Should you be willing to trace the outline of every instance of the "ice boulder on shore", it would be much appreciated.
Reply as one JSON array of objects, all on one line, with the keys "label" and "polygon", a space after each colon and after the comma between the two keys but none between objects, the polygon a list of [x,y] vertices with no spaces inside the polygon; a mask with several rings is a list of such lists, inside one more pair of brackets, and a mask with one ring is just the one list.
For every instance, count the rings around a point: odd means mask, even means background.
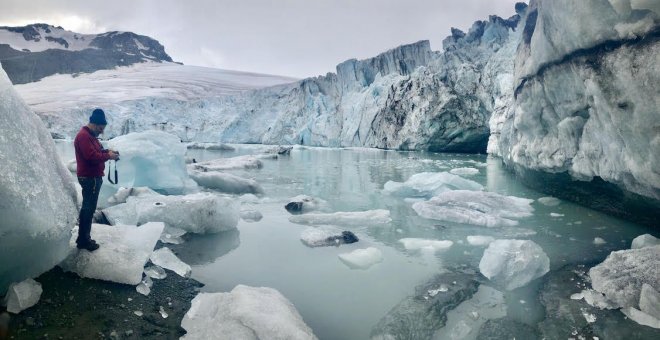
[{"label": "ice boulder on shore", "polygon": [[426,172],[413,175],[406,181],[402,183],[393,181],[388,181],[384,186],[383,192],[392,195],[406,197],[430,197],[452,190],[482,190],[483,186],[476,182],[465,179],[457,175],[446,172],[433,173]]},{"label": "ice boulder on shore", "polygon": [[503,286],[507,290],[512,290],[526,285],[531,281],[544,275],[549,271],[549,258],[540,246],[534,242],[529,240],[500,240],[502,239],[491,242],[485,251],[479,265],[480,272],[486,277],[492,281]]},{"label": "ice boulder on shore", "polygon": [[19,283],[15,283],[11,284],[3,301],[2,301],[8,312],[17,314],[24,310],[33,306],[38,302],[43,291],[41,284],[32,279],[27,279]]},{"label": "ice boulder on shore", "polygon": [[458,223],[464,223],[489,227],[514,226],[518,225],[517,219],[531,216],[534,209],[530,205],[533,200],[511,196],[505,196],[490,192],[462,190],[455,190],[442,193],[428,201],[413,203],[413,209],[421,216],[425,218]]},{"label": "ice boulder on shore", "polygon": [[72,176],[59,157],[50,134],[38,116],[34,114],[16,92],[5,72],[0,67],[0,217],[0,295],[4,294],[10,283],[23,281],[28,278],[37,276],[53,267],[67,256],[70,231],[76,223],[78,215],[76,190]]},{"label": "ice boulder on shore", "polygon": [[[92,224],[91,237],[99,243],[100,248],[93,252],[75,249],[60,265],[63,270],[73,272],[82,277],[97,279],[132,285],[136,285],[141,282],[145,264],[148,260],[164,228],[164,224],[160,222],[149,222],[138,227],[133,225],[117,225],[111,226],[99,224]],[[70,241],[71,248],[75,248],[75,240],[77,236],[77,227]]]},{"label": "ice boulder on shore", "polygon": [[239,216],[239,209],[238,204],[227,198],[209,193],[199,193],[183,196],[148,195],[141,197],[129,197],[125,203],[106,208],[103,212],[111,224],[128,224],[139,225],[151,221],[163,222],[170,227],[175,227],[193,233],[215,233],[236,228]]},{"label": "ice boulder on shore", "polygon": [[252,340],[262,339],[285,340],[308,340],[317,339],[310,328],[306,325],[302,318],[291,302],[275,289],[264,287],[253,287],[238,285],[229,293],[200,293],[192,301],[190,309],[183,318],[181,325],[187,332],[181,339],[185,340],[228,339],[239,339]]},{"label": "ice boulder on shore", "polygon": [[232,174],[216,171],[203,172],[194,170],[189,172],[191,178],[199,185],[210,189],[214,189],[223,192],[233,194],[263,194],[264,190],[259,183],[252,179],[243,178]]},{"label": "ice boulder on shore", "polygon": [[186,170],[185,159],[186,147],[177,136],[160,131],[151,130],[137,133],[132,133],[114,138],[107,142],[108,148],[119,151],[121,156],[121,161],[115,163],[119,174],[119,185],[125,187],[140,187],[144,186],[153,189],[175,194],[184,192],[188,188],[192,188],[196,186],[190,179]]}]

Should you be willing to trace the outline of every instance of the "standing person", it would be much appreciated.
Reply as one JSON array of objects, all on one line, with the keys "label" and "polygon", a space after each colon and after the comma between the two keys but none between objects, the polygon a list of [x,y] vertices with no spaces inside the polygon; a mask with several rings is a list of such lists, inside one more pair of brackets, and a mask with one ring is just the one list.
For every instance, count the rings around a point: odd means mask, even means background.
[{"label": "standing person", "polygon": [[100,247],[95,241],[91,239],[91,226],[94,213],[96,209],[99,193],[102,184],[105,166],[104,163],[109,160],[117,160],[119,157],[119,153],[112,150],[107,150],[103,148],[97,137],[102,134],[107,124],[104,111],[100,109],[95,109],[89,119],[89,124],[82,127],[76,136],[74,143],[77,166],[77,172],[78,180],[82,188],[83,201],[79,217],[79,233],[76,242],[77,248],[92,251],[96,250]]}]

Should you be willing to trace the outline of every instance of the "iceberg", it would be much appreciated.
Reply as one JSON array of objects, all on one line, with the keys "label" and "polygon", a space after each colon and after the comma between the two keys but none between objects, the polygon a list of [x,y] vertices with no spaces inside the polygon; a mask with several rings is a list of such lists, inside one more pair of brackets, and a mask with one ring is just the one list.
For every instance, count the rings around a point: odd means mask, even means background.
[{"label": "iceberg", "polygon": [[329,210],[329,205],[327,201],[309,196],[305,195],[299,195],[290,199],[288,203],[285,205],[285,209],[289,212],[293,214],[297,214],[306,213],[313,211],[324,211]]},{"label": "iceberg", "polygon": [[475,235],[469,235],[471,236],[467,236],[467,240],[468,244],[475,246],[486,246],[495,241],[495,238],[491,236]]},{"label": "iceberg", "polygon": [[210,172],[190,171],[190,177],[199,185],[208,188],[218,190],[222,192],[234,194],[245,194],[249,193],[254,194],[263,194],[264,190],[255,180],[243,178],[232,174],[215,171]]},{"label": "iceberg", "polygon": [[236,149],[235,148],[229,145],[224,144],[220,143],[198,142],[194,142],[192,143],[188,143],[187,146],[188,149],[192,149],[213,150],[229,151],[233,151]]},{"label": "iceberg", "polygon": [[633,240],[631,244],[631,249],[639,249],[641,248],[653,246],[660,245],[660,239],[657,238],[649,234],[644,234],[639,236],[638,236],[634,239]]},{"label": "iceberg", "polygon": [[[186,171],[185,158],[186,148],[177,136],[160,131],[150,130],[142,132],[131,133],[111,139],[107,143],[109,148],[120,152],[121,160],[110,165],[115,165],[119,175],[119,186],[126,187],[148,187],[155,190],[176,194],[196,186],[192,183]],[[106,168],[106,172],[111,170]]]},{"label": "iceberg", "polygon": [[406,250],[418,250],[435,253],[435,252],[447,250],[453,245],[453,241],[443,240],[435,240],[416,238],[404,238],[399,240],[403,245]]},{"label": "iceberg", "polygon": [[330,225],[332,224],[350,226],[375,225],[381,225],[391,222],[390,214],[389,210],[378,209],[374,210],[355,212],[316,213],[310,213],[302,215],[296,215],[288,217],[290,222],[300,224],[305,224]]},{"label": "iceberg", "polygon": [[512,290],[526,285],[531,281],[544,275],[549,271],[549,259],[541,247],[534,242],[529,240],[494,240],[484,252],[479,265],[480,272],[486,277],[492,281],[503,286],[507,290]]},{"label": "iceberg", "polygon": [[10,283],[23,281],[27,278],[35,277],[52,268],[67,256],[70,231],[77,222],[78,213],[76,189],[72,175],[58,156],[55,145],[50,134],[40,119],[28,107],[15,91],[4,70],[0,69],[0,174],[0,217],[0,296],[6,291]]},{"label": "iceberg", "polygon": [[149,195],[142,197],[129,197],[126,203],[113,206],[102,210],[111,224],[128,224],[139,225],[151,221],[163,222],[169,227],[173,227],[194,233],[216,233],[222,231],[234,229],[238,223],[239,213],[237,203],[228,198],[222,197],[209,193],[198,193],[184,196]]},{"label": "iceberg", "polygon": [[389,181],[385,183],[383,192],[396,196],[409,197],[431,197],[452,190],[482,190],[483,186],[476,182],[465,179],[457,175],[445,172],[435,173],[424,172],[413,175],[405,182],[399,182]]},{"label": "iceberg", "polygon": [[[93,224],[90,235],[99,243],[100,248],[93,252],[82,250],[75,250],[59,265],[63,270],[73,272],[82,277],[133,285],[141,283],[145,264],[148,260],[164,228],[164,224],[160,222],[149,222],[138,227],[131,225],[116,225],[112,226],[97,224]],[[77,228],[70,240],[70,246],[75,249],[75,240],[77,236]]]},{"label": "iceberg", "polygon": [[310,227],[302,231],[300,237],[301,241],[307,246],[311,247],[334,246],[338,246],[342,244],[347,244],[354,243],[359,241],[356,235],[349,231],[345,231],[333,226],[321,226],[319,227]]},{"label": "iceberg", "polygon": [[357,249],[351,252],[347,253],[339,254],[338,256],[341,261],[351,269],[358,269],[365,270],[369,268],[374,265],[383,261],[383,257],[382,252],[378,249],[374,247],[370,247],[363,249]]},{"label": "iceberg", "polygon": [[412,207],[420,216],[425,218],[458,223],[463,223],[491,227],[509,227],[518,225],[517,219],[531,216],[534,209],[530,204],[533,200],[511,196],[505,196],[490,192],[459,190],[443,192],[427,201],[414,203]]},{"label": "iceberg", "polygon": [[238,284],[230,293],[200,293],[192,300],[191,307],[182,320],[181,325],[187,332],[181,339],[185,340],[228,339],[240,339],[251,340],[263,339],[286,340],[310,340],[317,339],[310,328],[305,324],[302,318],[291,302],[275,289],[264,287],[255,288]]},{"label": "iceberg", "polygon": [[189,277],[191,274],[191,267],[187,264],[183,262],[167,247],[163,247],[156,250],[150,255],[150,259],[153,264],[163,268],[168,269],[173,271],[177,274],[183,277]]},{"label": "iceberg", "polygon": [[216,159],[187,165],[189,171],[197,171],[201,172],[234,170],[247,169],[259,169],[263,167],[263,162],[255,156],[247,155],[243,156],[239,156],[230,158],[224,158]]},{"label": "iceberg", "polygon": [[32,279],[27,279],[19,283],[12,283],[9,287],[6,295],[3,301],[3,304],[6,308],[8,312],[16,314],[37,304],[43,291],[41,284]]},{"label": "iceberg", "polygon": [[660,287],[660,275],[658,275],[658,269],[660,266],[660,245],[636,249],[624,250],[611,252],[609,256],[601,263],[589,270],[589,276],[592,282],[592,287],[597,291],[603,294],[617,306],[623,308],[639,306],[640,297],[643,285],[647,284],[653,287]]}]

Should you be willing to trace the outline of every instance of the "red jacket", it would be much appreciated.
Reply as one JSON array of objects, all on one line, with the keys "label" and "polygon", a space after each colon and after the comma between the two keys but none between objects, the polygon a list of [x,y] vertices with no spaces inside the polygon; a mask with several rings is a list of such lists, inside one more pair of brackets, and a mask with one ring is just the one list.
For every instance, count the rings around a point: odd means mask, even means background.
[{"label": "red jacket", "polygon": [[74,142],[77,166],[77,177],[102,177],[104,173],[105,162],[110,159],[108,151],[104,150],[97,138],[93,136],[91,131],[87,126],[83,126],[80,130],[75,139]]}]

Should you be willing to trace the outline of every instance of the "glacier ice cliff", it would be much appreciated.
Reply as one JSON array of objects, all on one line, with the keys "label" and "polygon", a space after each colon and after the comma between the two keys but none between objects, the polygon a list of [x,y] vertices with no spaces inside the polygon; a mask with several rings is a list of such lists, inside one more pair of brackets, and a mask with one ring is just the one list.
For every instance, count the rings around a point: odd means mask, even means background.
[{"label": "glacier ice cliff", "polygon": [[10,283],[22,281],[27,278],[36,276],[48,270],[65,258],[69,250],[68,243],[72,228],[77,222],[77,195],[72,176],[58,156],[54,143],[45,126],[18,95],[5,72],[0,69],[0,174],[0,249],[0,295],[3,295]]},{"label": "glacier ice cliff", "polygon": [[514,101],[504,115],[494,153],[498,155],[528,183],[546,192],[561,188],[556,194],[611,212],[644,222],[653,219],[660,204],[660,132],[658,123],[660,102],[660,6],[653,2],[620,0],[556,1],[539,0],[531,2],[515,60],[514,77]]}]

